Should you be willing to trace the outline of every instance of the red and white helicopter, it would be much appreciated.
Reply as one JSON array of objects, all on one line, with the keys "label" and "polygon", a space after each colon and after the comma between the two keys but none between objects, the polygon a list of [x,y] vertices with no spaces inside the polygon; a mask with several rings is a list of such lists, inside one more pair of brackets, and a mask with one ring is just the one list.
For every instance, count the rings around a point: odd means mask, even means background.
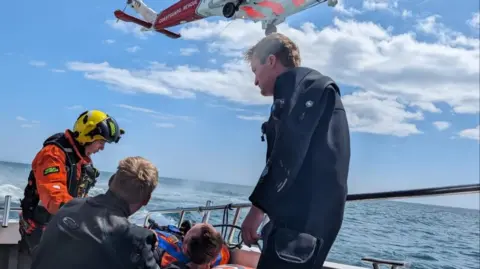
[{"label": "red and white helicopter", "polygon": [[261,21],[266,35],[277,31],[276,26],[285,21],[286,17],[312,7],[321,3],[328,2],[328,6],[334,7],[338,2],[338,0],[181,0],[169,7],[159,13],[156,12],[150,8],[141,0],[128,0],[126,5],[130,5],[143,19],[139,19],[127,14],[123,11],[117,9],[114,13],[117,19],[141,25],[143,31],[155,31],[166,35],[171,38],[180,38],[180,34],[174,33],[165,29],[167,28],[213,16],[221,16],[233,19],[249,19],[255,22]]}]

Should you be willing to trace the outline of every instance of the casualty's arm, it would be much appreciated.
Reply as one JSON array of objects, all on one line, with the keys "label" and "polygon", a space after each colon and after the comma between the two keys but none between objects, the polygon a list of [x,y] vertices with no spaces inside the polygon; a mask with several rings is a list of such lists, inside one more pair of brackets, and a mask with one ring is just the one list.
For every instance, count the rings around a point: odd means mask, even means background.
[{"label": "casualty's arm", "polygon": [[64,152],[56,146],[52,145],[48,145],[40,151],[33,165],[33,169],[36,180],[40,201],[50,214],[55,214],[61,206],[71,200],[72,196],[68,193],[67,182],[67,173],[65,163],[66,157]]},{"label": "casualty's arm", "polygon": [[291,110],[291,113],[281,120],[279,132],[269,161],[268,161],[264,171],[254,190],[249,198],[253,205],[259,208],[267,214],[273,214],[272,210],[276,208],[277,200],[280,195],[287,191],[292,184],[298,180],[297,175],[304,161],[304,159],[309,149],[313,134],[314,134],[320,121],[324,117],[331,117],[335,106],[338,94],[333,86],[328,86],[323,90],[325,85],[320,82],[314,83],[299,95],[297,100]]},{"label": "casualty's arm", "polygon": [[260,253],[255,251],[248,251],[240,249],[235,249],[231,251],[231,258],[229,262],[231,264],[236,264],[248,267],[255,268],[258,266],[258,262],[260,258]]}]

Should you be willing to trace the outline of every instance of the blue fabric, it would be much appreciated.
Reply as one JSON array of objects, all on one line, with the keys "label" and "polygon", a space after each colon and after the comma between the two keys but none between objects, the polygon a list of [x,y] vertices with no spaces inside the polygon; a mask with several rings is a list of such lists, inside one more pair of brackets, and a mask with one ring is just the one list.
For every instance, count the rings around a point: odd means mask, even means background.
[{"label": "blue fabric", "polygon": [[[168,242],[163,238],[159,236],[157,236],[158,240],[158,247],[164,249],[167,253],[181,262],[186,263],[190,262],[189,258],[181,251],[183,243],[179,240],[176,244],[179,250],[176,249],[172,244]],[[168,238],[168,237],[172,236],[172,234],[162,231],[155,229],[155,232],[164,236]]]}]

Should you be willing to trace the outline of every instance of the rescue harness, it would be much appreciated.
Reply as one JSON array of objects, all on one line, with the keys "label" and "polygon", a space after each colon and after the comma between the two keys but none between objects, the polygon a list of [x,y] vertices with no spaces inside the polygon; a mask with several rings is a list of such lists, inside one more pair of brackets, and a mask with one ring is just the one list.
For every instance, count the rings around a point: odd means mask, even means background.
[{"label": "rescue harness", "polygon": [[[77,155],[74,148],[68,140],[64,133],[58,133],[47,138],[43,144],[43,148],[49,145],[55,145],[63,151],[66,157],[65,164],[67,172],[67,179],[66,181],[68,192],[72,197],[85,197],[88,192],[96,183],[96,179],[99,175],[99,172],[90,164],[82,164],[80,159]],[[42,225],[47,224],[52,215],[42,206],[38,206],[40,201],[35,178],[33,170],[31,170],[28,177],[28,183],[24,190],[24,199],[21,199],[22,217],[25,220],[32,220],[36,223]],[[81,165],[80,179],[77,179],[77,165]]]}]

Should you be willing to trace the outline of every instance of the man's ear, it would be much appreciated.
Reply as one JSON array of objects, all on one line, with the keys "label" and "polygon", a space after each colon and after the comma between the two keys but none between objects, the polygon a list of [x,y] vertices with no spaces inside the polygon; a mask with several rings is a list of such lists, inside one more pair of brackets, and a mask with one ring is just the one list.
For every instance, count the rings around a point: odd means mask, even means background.
[{"label": "man's ear", "polygon": [[270,54],[267,59],[267,64],[272,67],[276,64],[276,60],[277,60],[275,55]]}]

